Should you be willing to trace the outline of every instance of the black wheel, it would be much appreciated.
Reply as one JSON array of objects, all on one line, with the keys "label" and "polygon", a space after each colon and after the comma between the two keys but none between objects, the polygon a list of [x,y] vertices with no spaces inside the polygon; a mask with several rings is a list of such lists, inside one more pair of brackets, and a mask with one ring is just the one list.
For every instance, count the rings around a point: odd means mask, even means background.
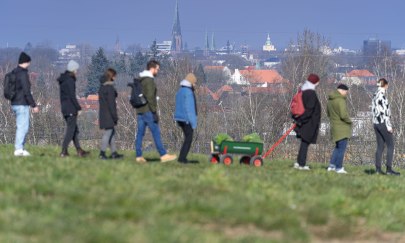
[{"label": "black wheel", "polygon": [[220,158],[220,162],[227,166],[229,166],[233,163],[233,159],[231,155],[221,155]]},{"label": "black wheel", "polygon": [[213,164],[218,164],[220,163],[220,159],[218,154],[211,154],[210,159],[210,163]]},{"label": "black wheel", "polygon": [[250,163],[250,161],[251,157],[249,156],[242,156],[240,159],[240,164],[249,165]]},{"label": "black wheel", "polygon": [[251,158],[250,161],[250,165],[252,166],[259,167],[263,166],[263,158],[260,156],[255,156]]}]

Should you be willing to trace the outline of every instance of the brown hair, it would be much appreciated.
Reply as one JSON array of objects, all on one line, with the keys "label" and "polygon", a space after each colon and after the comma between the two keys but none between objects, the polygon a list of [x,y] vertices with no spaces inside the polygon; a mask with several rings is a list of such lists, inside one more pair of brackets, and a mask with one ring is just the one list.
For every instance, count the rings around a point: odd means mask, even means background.
[{"label": "brown hair", "polygon": [[385,87],[388,83],[388,81],[384,78],[380,78],[382,79],[379,79],[377,83],[379,87]]},{"label": "brown hair", "polygon": [[160,63],[158,61],[154,60],[150,60],[147,64],[147,70],[150,70],[152,68],[157,68],[155,67],[160,66]]},{"label": "brown hair", "polygon": [[105,73],[105,77],[106,77],[108,81],[113,81],[113,78],[116,77],[117,73],[115,69],[111,68],[108,68],[106,72]]}]

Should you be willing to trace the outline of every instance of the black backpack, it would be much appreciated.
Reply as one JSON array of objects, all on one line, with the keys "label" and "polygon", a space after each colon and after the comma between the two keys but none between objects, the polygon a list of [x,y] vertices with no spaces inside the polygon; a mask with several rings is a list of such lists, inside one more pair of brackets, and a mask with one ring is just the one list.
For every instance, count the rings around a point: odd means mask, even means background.
[{"label": "black backpack", "polygon": [[9,73],[6,74],[4,80],[4,97],[8,100],[13,100],[16,95],[17,91],[16,82],[17,78],[15,73],[14,70]]},{"label": "black backpack", "polygon": [[134,79],[134,82],[128,84],[132,89],[130,100],[131,105],[135,108],[140,108],[144,106],[148,103],[142,92],[142,87],[141,80],[137,79]]}]

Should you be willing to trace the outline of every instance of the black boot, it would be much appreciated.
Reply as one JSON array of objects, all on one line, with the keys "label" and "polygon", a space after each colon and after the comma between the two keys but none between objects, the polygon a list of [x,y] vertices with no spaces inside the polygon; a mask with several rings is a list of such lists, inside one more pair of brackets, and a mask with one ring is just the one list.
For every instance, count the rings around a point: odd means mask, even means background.
[{"label": "black boot", "polygon": [[381,168],[382,167],[376,167],[376,174],[381,175],[385,175],[387,174],[383,172]]},{"label": "black boot", "polygon": [[99,158],[103,160],[107,160],[108,159],[104,151],[100,151],[100,153]]},{"label": "black boot", "polygon": [[387,165],[387,170],[386,174],[388,175],[399,176],[400,174],[400,173],[393,170],[392,171],[392,167],[388,166]]},{"label": "black boot", "polygon": [[67,148],[63,148],[61,154],[60,152],[60,157],[63,158],[64,158],[69,156],[68,151],[68,149]]},{"label": "black boot", "polygon": [[114,152],[111,154],[111,158],[114,159],[121,159],[125,156],[117,153],[118,152]]}]

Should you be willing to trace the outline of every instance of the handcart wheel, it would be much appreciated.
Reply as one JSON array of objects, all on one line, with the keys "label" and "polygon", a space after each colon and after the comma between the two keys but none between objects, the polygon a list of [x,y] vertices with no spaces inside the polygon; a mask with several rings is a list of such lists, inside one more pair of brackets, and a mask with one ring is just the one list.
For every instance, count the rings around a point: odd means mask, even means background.
[{"label": "handcart wheel", "polygon": [[210,163],[213,164],[219,164],[220,160],[219,156],[216,154],[211,154],[210,159]]},{"label": "handcart wheel", "polygon": [[227,166],[229,166],[233,163],[233,159],[231,155],[221,155],[220,158],[220,162]]},{"label": "handcart wheel", "polygon": [[250,161],[251,157],[249,156],[242,156],[240,159],[240,164],[242,164],[249,165],[250,163]]},{"label": "handcart wheel", "polygon": [[251,166],[259,167],[263,166],[263,158],[260,156],[255,156],[251,158],[250,163]]}]

